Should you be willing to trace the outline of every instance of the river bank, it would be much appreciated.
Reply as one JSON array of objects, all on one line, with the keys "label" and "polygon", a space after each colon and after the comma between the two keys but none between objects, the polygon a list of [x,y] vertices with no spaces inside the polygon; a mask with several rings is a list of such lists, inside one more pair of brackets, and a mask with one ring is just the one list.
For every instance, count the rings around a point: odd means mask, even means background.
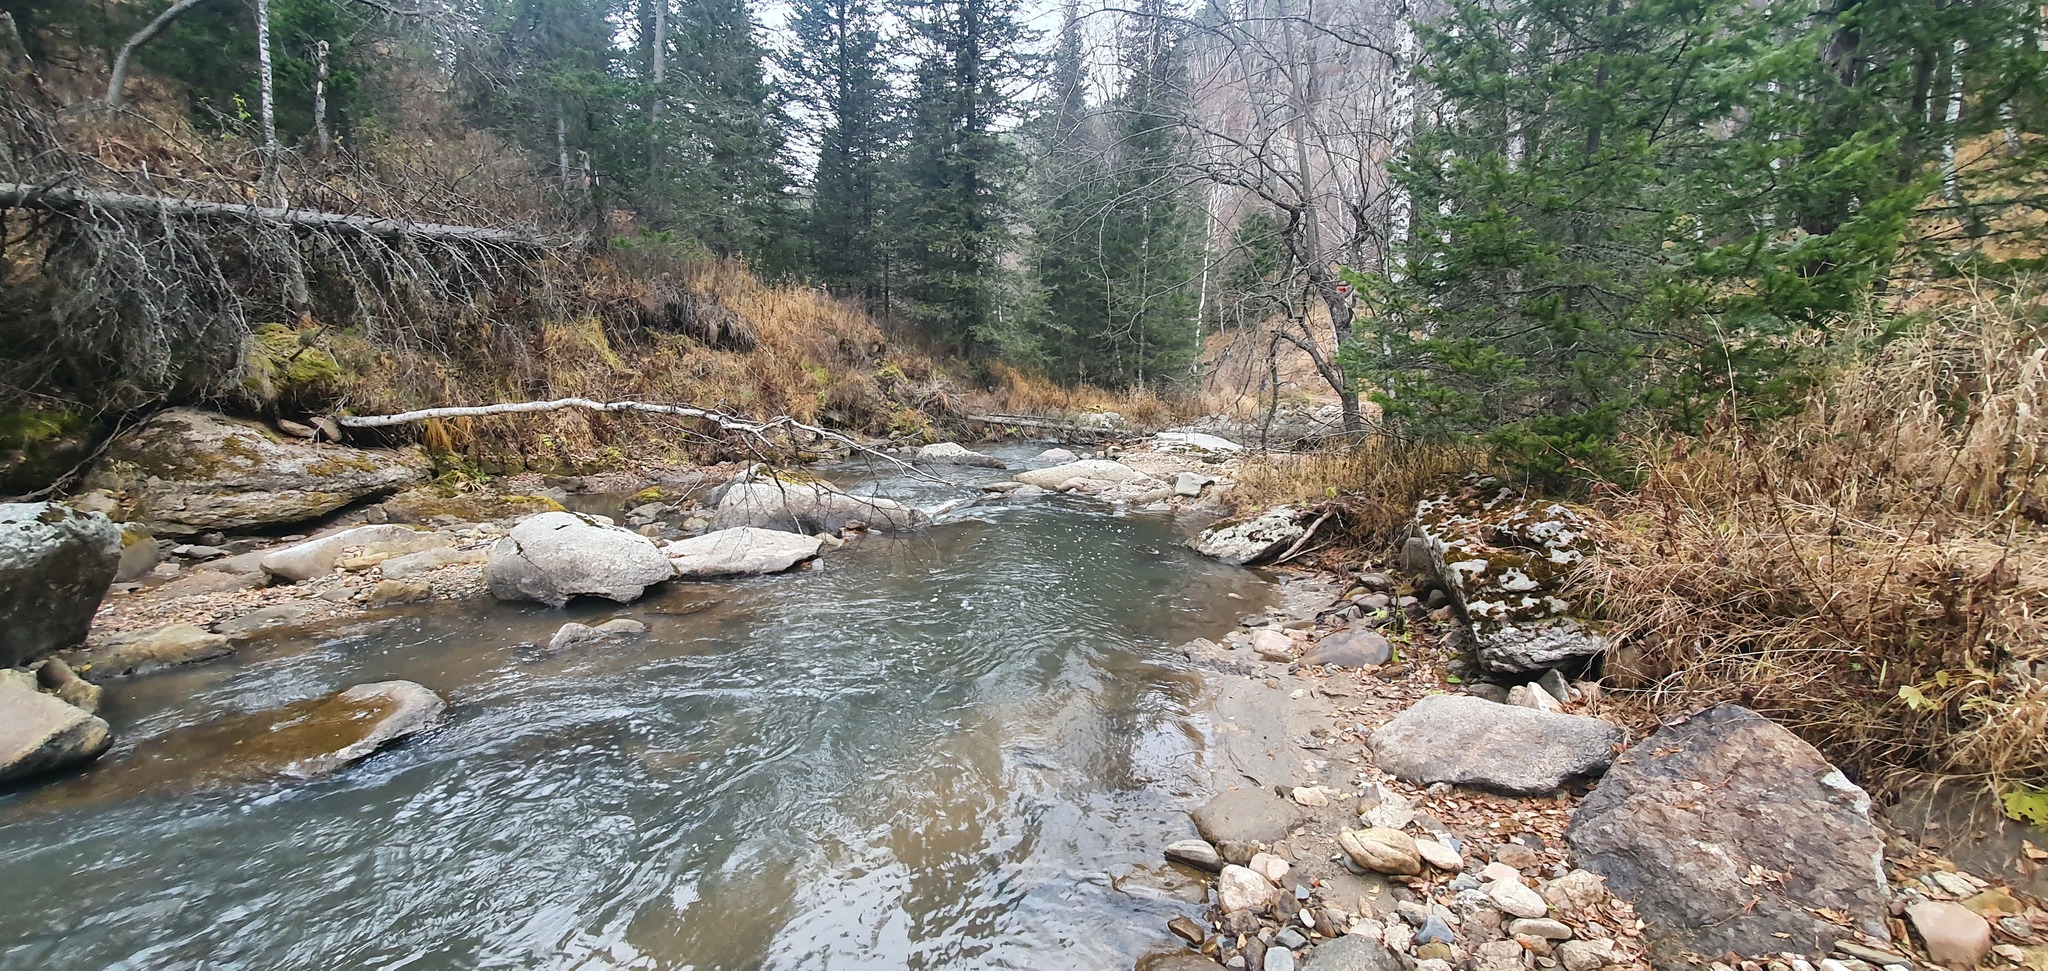
[{"label": "river bank", "polygon": [[[206,537],[164,544],[165,563],[113,588],[69,669],[108,686],[114,719],[205,720],[179,693],[237,710],[300,698],[256,724],[227,723],[216,745],[318,719],[299,680],[335,686],[334,705],[366,705],[380,725],[407,711],[412,721],[323,761],[321,776],[441,721],[442,694],[458,718],[536,671],[572,671],[602,655],[595,677],[649,679],[635,654],[741,627],[760,648],[787,637],[725,603],[834,580],[847,563],[896,592],[864,607],[873,623],[901,624],[911,590],[894,590],[906,565],[988,555],[1017,523],[1131,522],[1153,532],[1127,548],[1065,548],[1048,562],[977,565],[978,583],[1037,585],[1036,610],[1074,611],[1099,583],[1081,578],[1084,560],[1154,563],[1164,571],[1112,596],[1199,613],[1209,632],[1168,652],[1199,680],[1103,661],[1175,699],[1147,716],[1146,744],[1085,732],[1115,766],[1116,792],[1142,793],[1143,821],[1057,863],[1083,885],[1098,877],[1136,908],[1090,911],[1091,954],[1161,971],[1177,967],[1450,969],[1684,967],[1683,953],[1743,971],[1955,966],[1958,946],[1977,961],[2023,966],[2040,959],[2042,913],[2035,898],[1987,870],[1973,876],[1871,820],[1869,802],[1801,742],[1736,708],[1660,726],[1637,704],[1547,666],[1507,676],[1479,665],[1516,643],[1464,620],[1478,587],[1446,584],[1443,552],[1391,562],[1345,555],[1334,572],[1279,568],[1274,599],[1196,569],[1179,540],[1224,561],[1287,558],[1312,540],[1312,515],[1264,510],[1213,524],[1247,458],[1229,444],[1183,434],[1107,447],[1089,455],[1032,445],[973,450],[947,445],[817,464],[798,476],[731,465],[568,478],[514,477],[480,490],[415,489],[349,508],[306,535]],[[493,577],[493,551],[557,509],[617,520],[603,540],[667,552],[657,587],[566,611],[510,604]],[[796,574],[750,581],[667,581],[689,557],[677,544],[797,513],[819,531],[808,547],[774,564]],[[198,777],[190,753],[121,746],[109,764],[16,805],[160,797]],[[427,708],[348,700],[357,687],[428,684]],[[1659,810],[1610,806],[1606,837],[1587,804],[1626,788]],[[350,675],[304,677],[370,645],[391,661],[347,662]],[[755,943],[720,938],[735,967],[760,962]],[[450,639],[488,645],[475,653],[406,655]],[[857,620],[815,617],[828,640],[860,631]],[[1421,533],[1441,537],[1461,517],[1425,515]],[[889,950],[872,941],[837,952],[853,963]],[[483,619],[487,634],[446,625],[464,611]],[[1141,622],[1151,638],[1176,628],[1166,613]],[[1170,769],[1144,746],[1163,746],[1189,765]],[[994,825],[978,809],[946,825]],[[1428,721],[1448,698],[1474,705]],[[1665,750],[1686,752],[1686,764],[1656,766]],[[841,663],[829,642],[812,645],[825,664]],[[931,919],[949,906],[936,898],[918,906]],[[747,497],[774,497],[765,520]],[[1100,693],[1125,676],[1090,675]],[[1120,819],[1116,799],[1088,810]],[[1961,935],[1943,942],[1939,918]]]}]

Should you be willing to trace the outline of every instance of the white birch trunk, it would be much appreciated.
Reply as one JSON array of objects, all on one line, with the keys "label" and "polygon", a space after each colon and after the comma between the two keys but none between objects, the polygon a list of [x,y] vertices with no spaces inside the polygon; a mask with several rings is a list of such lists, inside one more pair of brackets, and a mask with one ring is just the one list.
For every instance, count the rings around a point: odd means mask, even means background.
[{"label": "white birch trunk", "polygon": [[263,138],[262,161],[262,190],[267,204],[284,207],[288,203],[283,194],[279,169],[280,158],[275,121],[274,98],[274,84],[269,17],[269,0],[255,0],[259,78],[259,114]]},{"label": "white birch trunk", "polygon": [[329,43],[323,39],[315,44],[316,73],[314,92],[313,109],[315,128],[315,152],[317,157],[326,158],[331,150],[331,137],[327,115],[327,87],[329,75]]}]

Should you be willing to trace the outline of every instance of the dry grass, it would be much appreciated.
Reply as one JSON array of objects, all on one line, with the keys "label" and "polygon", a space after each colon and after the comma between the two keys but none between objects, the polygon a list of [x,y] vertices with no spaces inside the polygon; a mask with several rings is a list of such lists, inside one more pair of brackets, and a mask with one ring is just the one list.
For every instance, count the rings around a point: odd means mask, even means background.
[{"label": "dry grass", "polygon": [[1299,453],[1270,453],[1245,459],[1230,499],[1242,506],[1283,504],[1332,513],[1338,528],[1327,533],[1339,550],[1376,549],[1393,544],[1408,530],[1417,502],[1463,473],[1490,468],[1490,458],[1481,447],[1466,445],[1405,443],[1376,437],[1354,446]]},{"label": "dry grass", "polygon": [[1819,389],[1802,415],[1755,430],[1733,425],[1702,440],[1665,442],[1643,447],[1641,494],[1620,499],[1604,539],[1608,552],[1583,581],[1627,643],[1609,672],[1646,692],[1666,711],[1737,698],[1792,727],[1880,789],[1892,769],[1939,771],[2004,785],[2048,783],[2048,537],[2039,526],[2048,519],[2048,333],[2039,290],[2017,292],[1962,292],[1927,315],[1919,333],[1845,365]]}]

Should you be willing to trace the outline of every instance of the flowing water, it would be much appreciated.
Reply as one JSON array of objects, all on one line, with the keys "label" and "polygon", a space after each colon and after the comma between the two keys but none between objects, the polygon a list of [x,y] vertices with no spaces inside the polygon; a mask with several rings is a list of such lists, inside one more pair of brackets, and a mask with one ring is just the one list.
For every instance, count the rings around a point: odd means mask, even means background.
[{"label": "flowing water", "polygon": [[[797,574],[723,583],[675,584],[632,606],[574,604],[566,613],[481,602],[429,605],[250,647],[234,660],[114,685],[105,712],[120,738],[113,752],[78,776],[0,797],[0,966],[8,969],[681,968],[1121,968],[1164,943],[1164,921],[1201,898],[1198,883],[1157,863],[1162,845],[1189,832],[1182,810],[1204,784],[1199,681],[1170,648],[1196,636],[1217,636],[1271,597],[1263,579],[1181,551],[1173,522],[1050,501],[975,507],[918,536],[869,538]],[[421,681],[451,702],[445,726],[318,783],[209,783],[203,772],[170,784],[140,756],[209,720],[389,677]],[[646,621],[644,640],[554,654],[538,646],[565,619]],[[976,491],[852,467],[838,472],[923,504]],[[985,482],[1002,472],[948,473]]]}]

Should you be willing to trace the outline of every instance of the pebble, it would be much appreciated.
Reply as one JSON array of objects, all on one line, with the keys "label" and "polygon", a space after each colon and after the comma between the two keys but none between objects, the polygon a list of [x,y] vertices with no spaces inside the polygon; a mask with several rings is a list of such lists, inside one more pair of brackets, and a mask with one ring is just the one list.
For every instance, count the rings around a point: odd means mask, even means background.
[{"label": "pebble", "polygon": [[1573,935],[1572,930],[1560,921],[1548,918],[1522,918],[1512,921],[1508,926],[1508,932],[1513,936],[1530,935],[1553,941],[1569,940]]},{"label": "pebble", "polygon": [[1328,805],[1330,797],[1337,793],[1325,786],[1295,787],[1291,793],[1292,800],[1302,806],[1312,808],[1320,808]]},{"label": "pebble", "polygon": [[1291,867],[1287,862],[1274,854],[1263,852],[1254,855],[1246,866],[1250,869],[1277,886],[1286,876]]},{"label": "pebble", "polygon": [[1464,867],[1463,857],[1454,849],[1432,839],[1418,838],[1414,840],[1417,851],[1423,862],[1438,869],[1453,872],[1461,871]]},{"label": "pebble", "polygon": [[1605,940],[1572,940],[1558,944],[1556,954],[1566,971],[1597,971],[1611,961],[1613,947],[1612,942]]},{"label": "pebble", "polygon": [[1413,942],[1418,945],[1434,942],[1449,944],[1455,943],[1455,935],[1443,919],[1435,915],[1430,915],[1413,934]]},{"label": "pebble", "polygon": [[1298,931],[1290,927],[1281,931],[1275,936],[1274,941],[1283,947],[1292,949],[1305,947],[1308,943],[1307,938]]},{"label": "pebble", "polygon": [[1218,872],[1224,867],[1225,861],[1215,848],[1205,840],[1197,839],[1186,839],[1169,844],[1164,851],[1165,858],[1172,862],[1176,862],[1211,872]]},{"label": "pebble", "polygon": [[1422,861],[1413,838],[1398,830],[1386,828],[1371,828],[1354,832],[1339,832],[1339,844],[1347,855],[1360,866],[1381,873],[1396,875],[1412,875],[1420,873]]},{"label": "pebble", "polygon": [[1199,947],[1206,938],[1206,933],[1201,925],[1189,918],[1182,916],[1169,921],[1168,926],[1170,932],[1195,947]]},{"label": "pebble", "polygon": [[1265,951],[1264,971],[1295,971],[1296,966],[1293,952],[1284,947],[1270,947]]},{"label": "pebble", "polygon": [[1484,890],[1503,912],[1516,917],[1535,918],[1544,916],[1547,912],[1545,902],[1537,893],[1516,880],[1497,880],[1486,885]]},{"label": "pebble", "polygon": [[1538,865],[1541,861],[1540,854],[1535,850],[1518,842],[1511,842],[1500,844],[1494,851],[1494,860],[1518,871]]},{"label": "pebble", "polygon": [[1482,883],[1489,883],[1499,881],[1519,882],[1521,876],[1518,869],[1500,862],[1494,862],[1489,864],[1480,871],[1478,877]]},{"label": "pebble", "polygon": [[1222,910],[1226,913],[1263,910],[1269,907],[1278,893],[1277,888],[1263,876],[1250,868],[1234,865],[1226,865],[1220,873],[1217,886],[1218,899]]}]

